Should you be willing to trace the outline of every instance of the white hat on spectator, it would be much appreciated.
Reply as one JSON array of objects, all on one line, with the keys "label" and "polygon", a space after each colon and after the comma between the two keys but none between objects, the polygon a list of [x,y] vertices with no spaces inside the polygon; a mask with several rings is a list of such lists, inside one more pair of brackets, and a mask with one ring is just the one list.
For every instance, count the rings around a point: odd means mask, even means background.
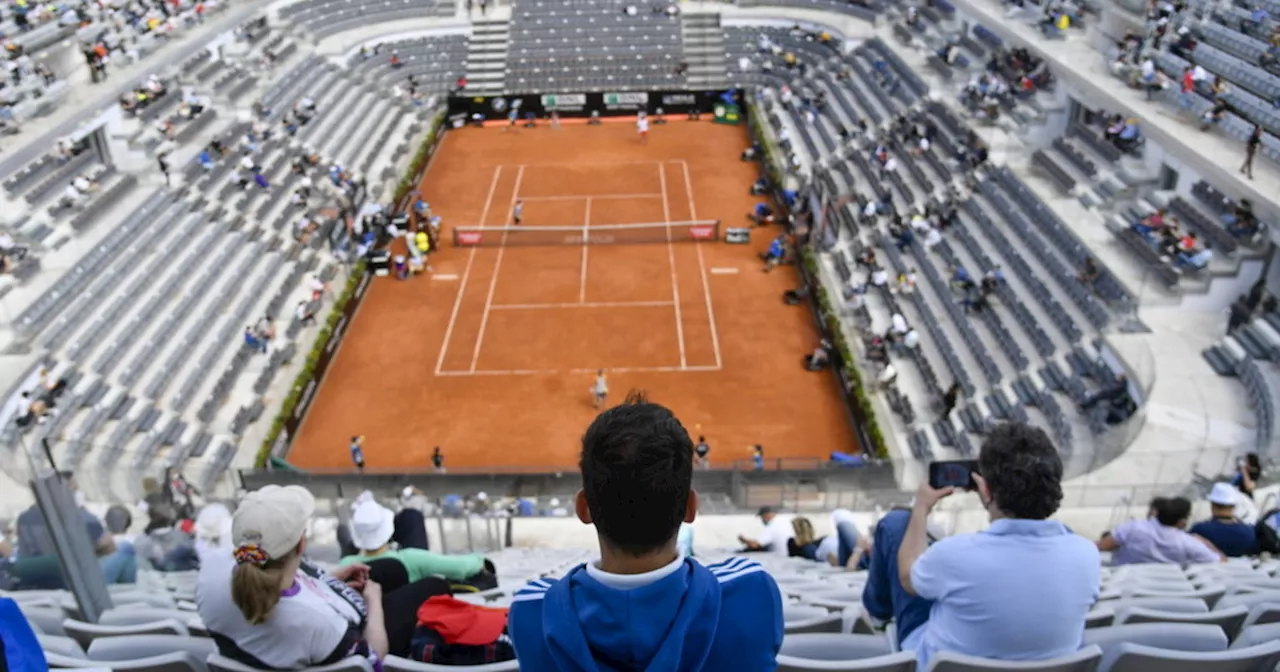
[{"label": "white hat on spectator", "polygon": [[266,556],[262,563],[285,556],[296,547],[305,534],[307,523],[314,512],[315,502],[310,492],[301,486],[284,486],[268,485],[256,491],[249,492],[237,508],[232,518],[232,544],[237,550],[237,558],[241,549],[255,549]]},{"label": "white hat on spectator", "polygon": [[1207,499],[1211,504],[1219,506],[1235,506],[1237,502],[1237,489],[1228,483],[1220,482],[1215,484],[1208,495]]},{"label": "white hat on spectator", "polygon": [[359,550],[370,551],[378,549],[386,545],[392,538],[394,531],[394,515],[392,511],[374,501],[368,501],[360,504],[354,511],[350,526],[351,530],[352,542]]},{"label": "white hat on spectator", "polygon": [[223,544],[228,544],[231,538],[232,520],[232,514],[224,504],[214,502],[209,504],[202,508],[195,520],[195,534],[196,538],[211,542],[219,542]]}]

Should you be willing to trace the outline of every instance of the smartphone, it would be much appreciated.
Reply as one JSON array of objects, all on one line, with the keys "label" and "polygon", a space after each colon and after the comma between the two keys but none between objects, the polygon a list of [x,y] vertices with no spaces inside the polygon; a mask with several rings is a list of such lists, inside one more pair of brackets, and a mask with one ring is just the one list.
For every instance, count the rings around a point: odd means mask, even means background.
[{"label": "smartphone", "polygon": [[959,489],[972,490],[974,486],[972,474],[979,472],[978,460],[950,460],[948,461],[937,461],[929,463],[929,481],[930,487],[937,489],[952,487]]}]

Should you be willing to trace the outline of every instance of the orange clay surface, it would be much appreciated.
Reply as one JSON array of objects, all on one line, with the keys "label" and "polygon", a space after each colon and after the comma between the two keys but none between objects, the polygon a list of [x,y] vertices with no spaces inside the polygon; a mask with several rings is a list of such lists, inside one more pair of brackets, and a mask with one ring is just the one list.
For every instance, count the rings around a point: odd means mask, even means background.
[{"label": "orange clay surface", "polygon": [[510,223],[514,201],[524,200],[524,226],[577,226],[717,219],[726,227],[749,225],[744,215],[759,201],[747,194],[758,167],[737,158],[748,143],[746,128],[678,119],[652,128],[647,146],[641,144],[632,124],[506,130],[469,128],[449,131],[422,182],[422,194],[444,221],[440,247],[429,258],[435,272],[407,280],[376,278],[347,333],[288,456],[303,469],[351,469],[347,443],[352,435],[363,435],[369,471],[428,469],[433,446],[442,446],[448,469],[573,469],[581,434],[596,414],[589,391],[597,368],[607,370],[611,405],[636,388],[673,410],[693,436],[706,435],[713,463],[724,465],[749,457],[749,444],[763,443],[767,458],[825,457],[833,450],[860,452],[833,374],[805,372],[800,362],[820,338],[807,308],[785,306],[780,295],[798,284],[797,270],[787,265],[765,274],[758,258],[778,229],[755,229],[750,246],[722,242],[453,248],[449,226],[501,226]]}]

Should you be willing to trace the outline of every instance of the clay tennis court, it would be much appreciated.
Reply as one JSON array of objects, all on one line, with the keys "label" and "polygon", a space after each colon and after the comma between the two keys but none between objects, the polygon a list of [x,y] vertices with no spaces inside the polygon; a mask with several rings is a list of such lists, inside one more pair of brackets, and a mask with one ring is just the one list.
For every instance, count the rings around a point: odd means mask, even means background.
[{"label": "clay tennis court", "polygon": [[[783,267],[766,274],[756,256],[779,230],[756,229],[751,245],[676,241],[704,235],[703,221],[739,227],[757,200],[747,194],[758,167],[737,158],[748,143],[746,128],[680,120],[655,128],[643,146],[629,122],[518,130],[465,128],[448,133],[422,181],[422,194],[444,221],[440,247],[430,258],[435,272],[404,281],[379,277],[368,290],[288,456],[300,468],[351,468],[347,440],[362,433],[369,471],[428,468],[433,447],[442,446],[449,469],[574,468],[581,434],[595,415],[589,390],[600,367],[609,374],[610,403],[619,403],[630,389],[644,389],[653,400],[671,407],[693,435],[705,434],[718,465],[747,458],[749,444],[764,444],[767,457],[825,457],[833,450],[859,450],[833,375],[803,371],[801,359],[820,338],[808,309],[784,305],[780,294],[798,284],[795,268]],[[478,227],[509,227],[517,200],[523,202],[523,230],[506,233]],[[625,241],[640,236],[653,243],[578,245],[580,239]],[[485,242],[481,246],[454,246],[452,227],[462,227],[462,242]],[[558,227],[535,246],[539,227]]]}]

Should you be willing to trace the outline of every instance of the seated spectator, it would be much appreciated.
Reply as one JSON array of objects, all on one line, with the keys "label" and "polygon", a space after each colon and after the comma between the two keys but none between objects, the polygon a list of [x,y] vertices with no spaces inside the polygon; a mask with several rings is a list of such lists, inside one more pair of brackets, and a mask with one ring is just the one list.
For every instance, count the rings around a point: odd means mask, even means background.
[{"label": "seated spectator", "polygon": [[1070,654],[1080,649],[1086,615],[1100,594],[1100,567],[1098,551],[1059,522],[1049,519],[1061,505],[1063,464],[1057,450],[1043,430],[1019,423],[999,424],[986,438],[979,455],[979,473],[972,475],[976,492],[993,521],[988,531],[948,538],[929,545],[928,516],[938,501],[954,493],[954,489],[933,490],[926,481],[920,487],[908,522],[903,528],[900,514],[890,524],[895,536],[877,530],[877,545],[898,545],[897,572],[902,591],[898,594],[887,571],[873,575],[879,581],[889,580],[888,586],[868,581],[863,595],[889,596],[892,606],[886,611],[882,601],[872,600],[880,610],[920,618],[922,607],[911,596],[933,601],[926,619],[912,630],[899,623],[903,650],[916,651],[920,666],[927,666],[932,656],[945,651],[999,660],[1042,660]]},{"label": "seated spectator", "polygon": [[226,506],[220,503],[212,503],[203,507],[194,521],[195,538],[194,545],[196,553],[202,563],[207,562],[209,556],[216,554],[229,555],[232,551],[231,541],[232,533],[232,515]]},{"label": "seated spectator", "polygon": [[1251,238],[1259,232],[1260,228],[1259,222],[1253,210],[1252,202],[1247,199],[1241,199],[1236,205],[1233,213],[1222,216],[1222,220],[1229,233],[1238,238]]},{"label": "seated spectator", "polygon": [[1188,237],[1179,242],[1177,253],[1175,257],[1178,266],[1195,271],[1205,270],[1213,258],[1213,251],[1209,245],[1200,241],[1192,232]]},{"label": "seated spectator", "polygon": [[148,562],[153,569],[163,572],[191,571],[200,568],[200,559],[195,548],[194,538],[177,527],[177,515],[173,506],[169,504],[148,506],[149,523],[144,533],[136,538],[134,545],[139,561]]},{"label": "seated spectator", "polygon": [[1100,278],[1101,274],[1096,262],[1092,257],[1087,257],[1078,276],[1078,280],[1084,285],[1091,286]]},{"label": "seated spectator", "polygon": [[[60,559],[57,555],[43,516],[37,505],[33,505],[17,517],[16,525],[18,544],[16,559],[10,569],[25,589],[66,589]],[[112,534],[97,517],[84,508],[84,497],[74,476],[68,472],[60,472],[63,481],[75,499],[90,542],[97,557],[105,580],[109,584],[136,583],[137,563],[133,546],[126,542],[118,544]]]},{"label": "seated spectator", "polygon": [[381,586],[368,578],[368,566],[354,564],[339,568],[331,575],[303,559],[307,544],[307,524],[314,511],[314,497],[300,486],[268,486],[247,494],[232,517],[232,554],[211,556],[201,567],[197,587],[197,612],[223,655],[257,669],[289,669],[333,663],[351,656],[365,657],[375,664],[389,652]]},{"label": "seated spectator", "polygon": [[[697,495],[691,488],[694,447],[691,438],[670,411],[636,396],[598,416],[584,434],[581,467],[583,487],[576,496],[575,509],[581,521],[595,526],[601,549],[601,560],[577,567],[561,580],[538,579],[517,594],[510,610],[509,629],[522,669],[544,672],[607,669],[698,670],[705,672],[773,669],[783,636],[782,602],[775,582],[758,564],[740,557],[707,567],[678,553],[676,546],[681,522],[692,523],[697,512]],[[780,555],[786,554],[785,541],[781,541]]]},{"label": "seated spectator", "polygon": [[1185,497],[1159,498],[1152,500],[1147,518],[1124,523],[1098,541],[1097,546],[1100,551],[1112,551],[1112,564],[1116,566],[1128,564],[1159,563],[1183,565],[1197,563],[1225,562],[1226,557],[1208,542],[1185,531],[1191,512],[1191,504]]},{"label": "seated spectator", "polygon": [[793,518],[792,525],[794,535],[792,539],[787,540],[788,556],[801,557],[839,567],[846,567],[851,570],[857,568],[869,546],[865,538],[858,532],[852,512],[846,509],[836,509],[831,515],[833,534],[817,537],[809,520],[803,517]]},{"label": "seated spectator", "polygon": [[[357,552],[341,559],[339,567],[354,564],[368,564],[375,560],[384,559],[396,561],[406,569],[408,582],[412,583],[431,576],[439,576],[453,583],[488,582],[497,585],[491,571],[487,570],[485,558],[481,554],[449,555],[438,554],[423,548],[400,545],[392,542],[398,527],[395,513],[373,500],[366,500],[355,507],[350,525],[351,542]],[[424,525],[422,514],[414,509],[405,509],[416,513],[416,525]],[[418,537],[425,543],[425,527]]]},{"label": "seated spectator", "polygon": [[1206,540],[1227,557],[1241,557],[1257,555],[1260,551],[1254,526],[1243,522],[1236,517],[1235,510],[1240,493],[1230,483],[1220,482],[1214,485],[1207,498],[1211,509],[1211,519],[1195,524],[1190,530],[1191,534]]},{"label": "seated spectator", "polygon": [[1222,120],[1228,110],[1228,105],[1225,99],[1219,98],[1214,101],[1212,107],[1204,112],[1200,118],[1200,130],[1206,131],[1212,126],[1218,125]]},{"label": "seated spectator", "polygon": [[744,552],[766,552],[776,555],[786,555],[788,551],[788,542],[792,537],[789,524],[778,516],[774,508],[769,506],[763,506],[756,513],[765,527],[763,533],[754,539],[739,535],[738,540],[745,545]]}]

